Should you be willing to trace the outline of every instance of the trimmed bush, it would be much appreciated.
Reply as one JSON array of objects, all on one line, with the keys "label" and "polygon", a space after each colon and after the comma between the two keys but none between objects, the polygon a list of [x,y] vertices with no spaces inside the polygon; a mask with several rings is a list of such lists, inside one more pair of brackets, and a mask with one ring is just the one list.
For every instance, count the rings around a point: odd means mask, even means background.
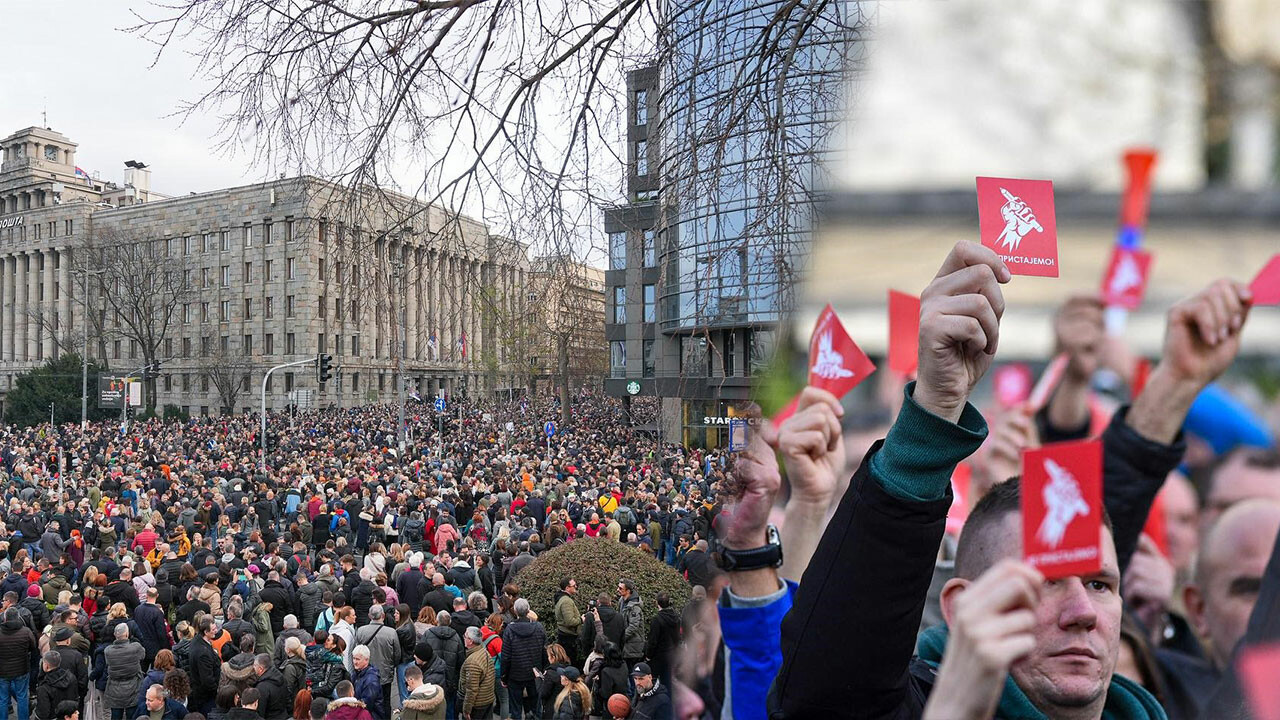
[{"label": "trimmed bush", "polygon": [[679,573],[650,554],[613,540],[583,537],[542,553],[520,573],[516,580],[521,589],[521,595],[526,598],[551,637],[555,637],[554,606],[561,578],[568,576],[576,580],[579,591],[575,600],[581,612],[587,612],[588,601],[595,598],[602,592],[608,593],[617,602],[617,581],[625,577],[634,582],[642,602],[643,626],[647,636],[650,621],[657,613],[656,595],[663,590],[671,597],[673,607],[679,612],[689,600],[691,587]]}]

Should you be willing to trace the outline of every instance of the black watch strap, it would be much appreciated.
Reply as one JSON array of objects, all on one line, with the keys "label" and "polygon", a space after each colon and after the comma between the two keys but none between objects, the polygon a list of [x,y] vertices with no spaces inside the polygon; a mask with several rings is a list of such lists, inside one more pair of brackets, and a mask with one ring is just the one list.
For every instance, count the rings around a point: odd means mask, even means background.
[{"label": "black watch strap", "polygon": [[745,571],[766,568],[775,568],[780,567],[783,561],[783,555],[779,532],[774,524],[769,524],[767,528],[767,544],[760,547],[743,550],[734,550],[722,547],[719,554],[720,558],[719,564],[721,568],[727,571]]}]

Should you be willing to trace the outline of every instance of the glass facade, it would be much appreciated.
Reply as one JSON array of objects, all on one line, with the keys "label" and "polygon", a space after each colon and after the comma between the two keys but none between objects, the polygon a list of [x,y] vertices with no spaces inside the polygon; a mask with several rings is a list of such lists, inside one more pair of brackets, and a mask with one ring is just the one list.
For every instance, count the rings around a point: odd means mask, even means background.
[{"label": "glass facade", "polygon": [[[659,298],[663,331],[774,324],[788,308],[798,262],[806,255],[810,237],[813,195],[818,189],[818,162],[839,111],[849,30],[846,3],[813,4],[760,0],[710,0],[706,2],[667,5],[660,67],[659,160],[664,223],[658,243],[665,270]],[[772,44],[795,50],[793,54],[764,49]],[[783,27],[783,36],[770,38],[767,29]],[[803,27],[799,38],[788,35]]]}]

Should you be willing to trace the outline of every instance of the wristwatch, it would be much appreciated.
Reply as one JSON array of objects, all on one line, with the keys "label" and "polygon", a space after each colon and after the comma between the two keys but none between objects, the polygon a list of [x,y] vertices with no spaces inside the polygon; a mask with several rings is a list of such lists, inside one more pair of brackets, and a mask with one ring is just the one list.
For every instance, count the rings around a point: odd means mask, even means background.
[{"label": "wristwatch", "polygon": [[779,568],[783,562],[783,553],[778,528],[770,522],[767,526],[766,545],[752,549],[738,550],[729,549],[722,546],[719,555],[719,566],[726,571],[744,571],[765,568]]}]

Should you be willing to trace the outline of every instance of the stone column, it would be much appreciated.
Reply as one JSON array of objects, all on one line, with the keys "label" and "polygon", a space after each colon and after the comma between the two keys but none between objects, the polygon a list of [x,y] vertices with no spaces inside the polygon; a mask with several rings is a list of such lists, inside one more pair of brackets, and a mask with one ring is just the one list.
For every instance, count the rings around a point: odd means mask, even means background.
[{"label": "stone column", "polygon": [[19,357],[24,361],[28,361],[34,358],[34,335],[31,331],[32,323],[30,313],[33,308],[34,290],[34,282],[37,272],[35,261],[36,255],[33,250],[22,254],[19,275],[22,295],[18,308],[18,315],[16,319],[21,329],[19,338],[20,342]]},{"label": "stone column", "polygon": [[58,324],[61,335],[65,338],[70,338],[73,334],[74,329],[72,296],[73,290],[71,280],[71,269],[72,257],[69,247],[58,251],[59,273],[59,319]]},{"label": "stone column", "polygon": [[451,323],[450,280],[451,256],[442,250],[439,257],[439,277],[437,310],[439,357],[442,363],[448,363],[452,358],[450,346],[451,338]]},{"label": "stone column", "polygon": [[53,327],[53,321],[57,311],[54,296],[54,288],[56,281],[54,265],[54,250],[46,250],[42,254],[44,264],[43,279],[43,299],[41,303],[41,311],[44,321],[36,327],[43,336],[43,358],[47,360],[54,356],[56,346]]},{"label": "stone column", "polygon": [[8,271],[9,265],[9,255],[2,255],[0,259],[0,363],[6,363],[12,361],[12,353],[10,347],[12,335],[12,326],[10,318],[10,313],[12,309],[12,301],[10,297],[12,281]]}]

